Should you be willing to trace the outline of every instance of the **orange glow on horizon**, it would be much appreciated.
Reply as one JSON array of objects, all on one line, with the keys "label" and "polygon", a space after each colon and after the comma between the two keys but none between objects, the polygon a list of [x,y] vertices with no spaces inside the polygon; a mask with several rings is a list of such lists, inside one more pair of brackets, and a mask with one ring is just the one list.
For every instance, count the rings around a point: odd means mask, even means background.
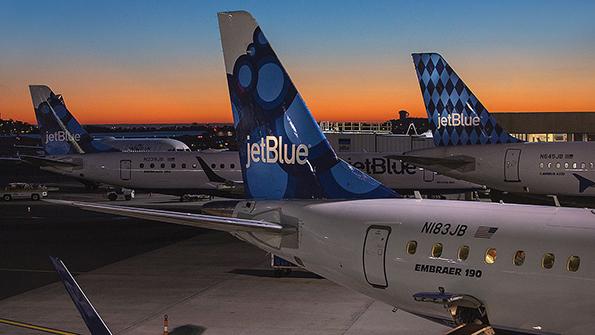
[{"label": "orange glow on horizon", "polygon": [[[62,78],[68,85],[50,85],[55,92],[63,94],[69,109],[82,124],[145,123],[232,123],[231,112],[225,77],[221,75],[222,69],[218,68],[201,74],[199,69],[192,69],[180,75],[168,72],[163,79],[159,74],[133,76],[129,74],[89,72],[74,74],[68,79]],[[300,66],[292,69],[294,82],[317,120],[340,121],[382,121],[397,118],[397,112],[402,109],[407,110],[413,117],[426,117],[418,84],[412,67],[385,69],[378,65],[343,71],[349,64],[340,64],[334,69],[306,67]],[[595,111],[595,77],[582,74],[578,68],[575,72],[562,68],[543,73],[538,71],[538,65],[520,72],[502,65],[488,68],[478,62],[473,64],[466,64],[462,70],[456,69],[489,111]],[[36,123],[28,90],[25,84],[1,85],[4,101],[0,117]],[[85,78],[95,78],[95,82],[88,82]]]}]

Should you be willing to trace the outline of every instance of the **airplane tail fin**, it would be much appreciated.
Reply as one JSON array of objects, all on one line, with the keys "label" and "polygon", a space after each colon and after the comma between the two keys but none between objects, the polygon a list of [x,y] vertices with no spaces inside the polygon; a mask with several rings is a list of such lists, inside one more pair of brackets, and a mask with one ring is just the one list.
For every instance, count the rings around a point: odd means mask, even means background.
[{"label": "airplane tail fin", "polygon": [[442,146],[484,144],[515,143],[520,141],[508,133],[484,107],[463,81],[454,71],[442,56],[436,53],[414,53],[412,56],[426,109],[435,145]]},{"label": "airplane tail fin", "polygon": [[84,293],[76,281],[63,262],[58,258],[50,256],[50,259],[64,286],[92,335],[113,335]]},{"label": "airplane tail fin", "polygon": [[396,193],[337,157],[256,21],[247,11],[218,13],[218,18],[233,115],[237,135],[246,193],[249,198],[270,199],[306,199],[321,198],[336,199],[397,197]]},{"label": "airplane tail fin", "polygon": [[92,142],[92,138],[68,110],[61,95],[55,95],[48,86],[42,85],[31,85],[29,86],[42,143],[46,154],[52,155],[78,154],[102,151],[101,148],[96,148],[96,144]]}]

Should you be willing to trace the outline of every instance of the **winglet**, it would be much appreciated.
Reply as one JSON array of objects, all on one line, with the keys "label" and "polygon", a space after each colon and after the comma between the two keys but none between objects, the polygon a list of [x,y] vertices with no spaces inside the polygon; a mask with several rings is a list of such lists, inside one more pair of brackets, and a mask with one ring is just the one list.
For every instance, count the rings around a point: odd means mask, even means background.
[{"label": "winglet", "polygon": [[56,257],[50,256],[50,259],[64,286],[92,335],[113,335],[84,293],[72,275],[61,260]]},{"label": "winglet", "polygon": [[583,193],[586,189],[590,187],[595,186],[595,182],[576,173],[573,173],[573,177],[574,176],[578,179],[579,183],[579,193]]},{"label": "winglet", "polygon": [[198,156],[196,157],[200,165],[207,177],[210,182],[223,183],[229,182],[230,181],[216,174],[200,156]]}]

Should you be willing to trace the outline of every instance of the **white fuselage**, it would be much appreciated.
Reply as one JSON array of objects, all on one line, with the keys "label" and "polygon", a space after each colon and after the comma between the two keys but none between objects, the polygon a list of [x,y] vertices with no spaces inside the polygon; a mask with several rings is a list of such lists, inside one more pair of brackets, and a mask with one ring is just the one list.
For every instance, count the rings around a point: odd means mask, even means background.
[{"label": "white fuselage", "polygon": [[[201,157],[217,175],[230,181],[243,182],[238,153],[230,151],[218,152],[117,152],[49,157],[49,158],[76,162],[80,165],[76,167],[42,167],[49,171],[95,182],[99,182],[128,188],[167,192],[177,194],[184,194],[188,192],[202,192],[220,188],[221,184],[209,181],[200,164],[197,157]],[[460,181],[425,170],[419,169],[412,165],[384,157],[386,153],[343,153],[341,156],[354,166],[371,175],[388,187],[398,190],[419,190],[423,192],[445,193],[462,192],[480,189],[481,186],[465,181]]]},{"label": "white fuselage", "polygon": [[109,136],[105,137],[94,138],[93,141],[97,141],[101,146],[105,146],[124,152],[157,152],[180,151],[190,151],[189,147],[184,143],[177,140],[166,138],[117,138]]},{"label": "white fuselage", "polygon": [[448,176],[455,178],[485,185],[489,188],[510,192],[549,195],[580,196],[595,196],[595,187],[588,187],[582,190],[577,175],[595,181],[595,142],[565,142],[563,143],[528,143],[456,146],[440,147],[411,151],[407,155],[426,157],[445,158],[463,156],[474,158],[475,162],[461,169],[451,168],[435,165],[427,167]]},{"label": "white fuselage", "polygon": [[[258,201],[248,206],[243,202],[237,206],[234,215],[276,222],[297,222],[295,234],[278,235],[262,233],[233,233],[239,238],[293,262],[332,281],[414,314],[436,319],[450,320],[449,312],[440,304],[414,301],[413,295],[420,292],[437,291],[442,288],[447,292],[470,295],[480,300],[485,306],[490,323],[494,328],[521,331],[533,334],[590,334],[595,324],[595,259],[591,257],[595,252],[595,214],[593,210],[490,203],[444,201],[440,200],[386,199],[324,202],[308,201]],[[578,272],[568,271],[570,256],[581,257]],[[544,268],[542,262],[546,254],[554,255],[555,260],[552,268]],[[513,261],[517,251],[524,251],[525,258],[522,265],[515,265]],[[458,259],[458,250],[466,245],[469,251],[467,260]],[[488,264],[485,255],[490,248],[495,249],[495,262]],[[442,246],[442,255],[433,256],[431,248],[439,242]],[[408,254],[407,243],[415,240],[417,247],[414,254]],[[492,234],[485,228],[492,228]]]}]

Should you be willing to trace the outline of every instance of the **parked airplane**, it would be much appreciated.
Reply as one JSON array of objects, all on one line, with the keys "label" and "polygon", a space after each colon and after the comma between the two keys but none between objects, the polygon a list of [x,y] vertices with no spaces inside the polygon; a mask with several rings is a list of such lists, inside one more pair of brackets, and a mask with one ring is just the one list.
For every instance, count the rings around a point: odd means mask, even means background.
[{"label": "parked airplane", "polygon": [[537,143],[522,142],[508,133],[484,107],[463,81],[440,55],[435,53],[417,53],[412,55],[436,147],[411,151],[397,157],[412,163],[441,173],[451,177],[485,185],[489,188],[502,191],[531,194],[589,197],[595,196],[595,143],[585,142]]},{"label": "parked airplane", "polygon": [[255,20],[246,12],[219,12],[219,22],[234,121],[241,143],[241,166],[244,174],[246,195],[257,200],[214,202],[203,207],[203,211],[217,216],[78,202],[56,201],[88,210],[226,231],[247,242],[278,255],[328,279],[413,314],[457,327],[451,334],[474,334],[496,332],[520,334],[589,334],[595,325],[595,290],[592,284],[595,279],[595,261],[590,257],[595,251],[595,211],[586,209],[436,200],[396,199],[341,200],[341,198],[390,197],[394,195],[376,181],[338,159],[314,120]]},{"label": "parked airplane", "polygon": [[[224,151],[198,152],[171,150],[164,150],[160,152],[120,152],[114,147],[108,147],[103,140],[93,140],[68,111],[61,97],[56,95],[47,86],[31,86],[31,91],[46,154],[44,157],[28,156],[21,156],[22,160],[38,165],[41,169],[75,178],[85,183],[102,183],[137,190],[142,190],[183,196],[189,194],[208,194],[232,197],[243,196],[240,160],[237,152]],[[390,187],[407,193],[417,190],[425,194],[462,193],[481,189],[479,185],[442,176],[429,171],[421,171],[409,164],[383,157],[384,154],[371,153],[345,153],[346,157],[352,164],[368,173],[378,177]],[[142,141],[123,139],[116,142],[123,145]],[[117,194],[111,193],[111,200],[117,199]]]},{"label": "parked airplane", "polygon": [[[48,86],[42,85],[31,85],[29,86],[43,147],[47,155],[58,155],[80,153],[114,152],[119,151],[128,152],[190,151],[189,147],[181,141],[165,138],[124,138],[106,137],[94,138],[88,133],[68,110],[62,96],[54,94]],[[71,137],[77,143],[67,146],[59,139]]]}]

